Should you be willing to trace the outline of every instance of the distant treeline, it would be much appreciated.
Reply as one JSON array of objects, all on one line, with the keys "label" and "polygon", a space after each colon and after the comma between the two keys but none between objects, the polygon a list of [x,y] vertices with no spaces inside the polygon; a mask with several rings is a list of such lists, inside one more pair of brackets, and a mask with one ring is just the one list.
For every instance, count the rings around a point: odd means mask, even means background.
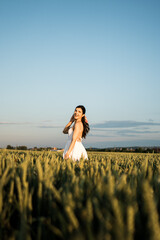
[{"label": "distant treeline", "polygon": [[41,147],[37,148],[39,147],[27,148],[27,146],[16,146],[16,147],[9,145],[7,145],[6,149],[15,150],[13,149],[18,150],[34,150],[39,151],[48,150],[52,150],[52,148],[50,147],[44,147],[46,148]]},{"label": "distant treeline", "polygon": [[125,147],[116,147],[114,148],[88,148],[87,151],[104,152],[128,152],[143,153],[160,153],[160,147],[127,147],[129,148]]},{"label": "distant treeline", "polygon": [[[92,152],[127,152],[144,153],[160,153],[160,147],[123,147],[105,148],[94,148],[91,147],[86,149],[86,150]],[[27,146],[16,146],[16,147],[9,145],[7,145],[6,149],[24,150],[30,150],[41,151],[48,150],[46,151],[53,150],[51,151],[64,150],[60,148],[46,147],[39,147],[27,148]]]},{"label": "distant treeline", "polygon": [[6,149],[10,149],[23,150],[27,150],[27,147],[25,146],[18,146],[14,147],[10,145],[7,145]]}]

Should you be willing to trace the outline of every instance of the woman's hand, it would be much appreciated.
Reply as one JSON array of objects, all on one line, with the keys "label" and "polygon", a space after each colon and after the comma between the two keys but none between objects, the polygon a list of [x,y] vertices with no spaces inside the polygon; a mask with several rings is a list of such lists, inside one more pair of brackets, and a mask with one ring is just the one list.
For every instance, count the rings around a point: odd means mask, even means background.
[{"label": "woman's hand", "polygon": [[67,152],[64,157],[65,161],[66,160],[70,157],[69,156],[68,152]]},{"label": "woman's hand", "polygon": [[70,122],[74,122],[74,114],[73,114],[70,120]]}]

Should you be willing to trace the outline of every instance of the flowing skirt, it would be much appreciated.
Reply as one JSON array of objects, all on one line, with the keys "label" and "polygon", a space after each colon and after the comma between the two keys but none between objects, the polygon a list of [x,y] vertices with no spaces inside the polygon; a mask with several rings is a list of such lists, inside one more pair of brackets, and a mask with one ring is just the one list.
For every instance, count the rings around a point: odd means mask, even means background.
[{"label": "flowing skirt", "polygon": [[[80,158],[88,159],[88,156],[86,151],[82,143],[83,142],[77,141],[76,141],[73,149],[69,156],[69,158],[70,158],[75,161],[80,160]],[[71,142],[71,140],[68,140],[66,144],[64,150],[63,157],[64,159],[64,156],[68,150],[70,146]]]}]

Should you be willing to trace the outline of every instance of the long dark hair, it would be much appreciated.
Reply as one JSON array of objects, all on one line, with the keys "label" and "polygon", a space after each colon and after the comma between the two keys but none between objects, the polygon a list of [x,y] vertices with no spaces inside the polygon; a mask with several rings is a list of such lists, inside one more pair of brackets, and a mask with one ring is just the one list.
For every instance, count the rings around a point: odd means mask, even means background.
[{"label": "long dark hair", "polygon": [[[82,138],[86,138],[86,136],[88,133],[90,129],[88,122],[85,121],[85,116],[82,117],[83,129]],[[83,105],[79,105],[74,109],[79,108],[81,108],[84,115],[86,112],[86,110],[84,106]]]}]

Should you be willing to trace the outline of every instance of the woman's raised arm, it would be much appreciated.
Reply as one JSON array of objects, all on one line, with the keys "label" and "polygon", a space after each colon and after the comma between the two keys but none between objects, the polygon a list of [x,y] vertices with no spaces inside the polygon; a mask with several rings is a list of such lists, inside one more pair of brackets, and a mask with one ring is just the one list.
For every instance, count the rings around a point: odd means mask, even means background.
[{"label": "woman's raised arm", "polygon": [[65,127],[63,131],[64,134],[68,134],[69,127],[71,126],[74,121],[74,114],[73,114],[69,122]]}]

